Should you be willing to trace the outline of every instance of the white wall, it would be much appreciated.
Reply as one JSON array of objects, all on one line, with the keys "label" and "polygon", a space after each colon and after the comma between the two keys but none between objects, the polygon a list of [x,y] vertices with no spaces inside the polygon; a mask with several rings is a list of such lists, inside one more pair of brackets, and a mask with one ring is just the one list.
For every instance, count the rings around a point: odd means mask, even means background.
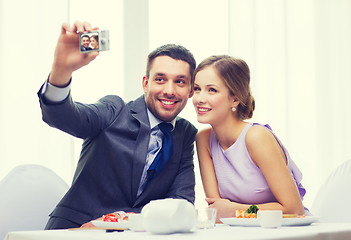
[{"label": "white wall", "polygon": [[60,32],[60,24],[68,19],[68,8],[67,1],[45,1],[35,0],[31,1],[1,0],[0,19],[0,47],[1,51],[0,56],[1,61],[0,70],[0,179],[16,165],[24,163],[39,163],[50,167],[64,177],[68,171],[70,176],[73,170],[72,141],[69,136],[46,126],[42,121],[36,93],[48,75],[50,70],[57,38]]}]

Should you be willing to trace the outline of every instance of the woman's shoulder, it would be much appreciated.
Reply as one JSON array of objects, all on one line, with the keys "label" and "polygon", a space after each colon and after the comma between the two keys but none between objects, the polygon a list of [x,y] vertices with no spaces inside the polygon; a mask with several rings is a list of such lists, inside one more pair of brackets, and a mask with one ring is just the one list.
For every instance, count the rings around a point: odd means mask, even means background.
[{"label": "woman's shoulder", "polygon": [[212,131],[212,128],[205,128],[207,129],[203,129],[199,131],[198,132],[196,136],[196,142],[197,144],[201,144],[208,143],[205,145],[208,145],[210,140],[210,136]]},{"label": "woman's shoulder", "polygon": [[212,128],[204,128],[206,129],[199,130],[197,134],[197,138],[209,138],[212,130]]},{"label": "woman's shoulder", "polygon": [[274,138],[274,137],[270,130],[266,127],[262,125],[253,125],[253,126],[249,128],[247,132],[245,137],[245,141],[247,145],[253,145],[260,144],[269,140],[273,140]]}]

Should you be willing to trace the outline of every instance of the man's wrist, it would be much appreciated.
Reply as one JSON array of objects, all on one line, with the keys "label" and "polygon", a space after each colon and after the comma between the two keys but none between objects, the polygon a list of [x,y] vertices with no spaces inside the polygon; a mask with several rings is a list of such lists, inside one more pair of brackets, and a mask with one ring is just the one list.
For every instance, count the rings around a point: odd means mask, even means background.
[{"label": "man's wrist", "polygon": [[71,72],[64,70],[59,70],[61,69],[57,67],[53,67],[50,75],[48,79],[48,82],[53,85],[53,86],[62,88],[66,87],[70,84],[72,72]]},{"label": "man's wrist", "polygon": [[66,85],[67,86],[60,87],[62,86],[55,86],[55,85],[50,83],[48,80],[46,81],[42,91],[43,96],[48,100],[52,102],[60,102],[66,99],[70,92],[71,86],[71,78]]}]

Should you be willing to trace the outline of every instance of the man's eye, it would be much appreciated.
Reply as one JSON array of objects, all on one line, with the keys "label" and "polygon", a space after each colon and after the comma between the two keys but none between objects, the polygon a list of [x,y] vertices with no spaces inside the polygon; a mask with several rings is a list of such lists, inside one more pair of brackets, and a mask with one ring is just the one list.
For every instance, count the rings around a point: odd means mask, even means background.
[{"label": "man's eye", "polygon": [[160,82],[164,81],[164,79],[160,78],[155,78],[155,81]]},{"label": "man's eye", "polygon": [[179,84],[185,84],[185,81],[183,80],[176,80],[176,83]]}]

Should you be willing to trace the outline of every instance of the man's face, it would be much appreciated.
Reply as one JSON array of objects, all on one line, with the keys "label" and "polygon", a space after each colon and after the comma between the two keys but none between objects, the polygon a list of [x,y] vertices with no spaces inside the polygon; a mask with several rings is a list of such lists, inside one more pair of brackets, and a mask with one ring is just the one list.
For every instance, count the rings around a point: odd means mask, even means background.
[{"label": "man's face", "polygon": [[81,41],[81,45],[86,48],[89,47],[90,41],[89,37],[82,37]]},{"label": "man's face", "polygon": [[155,58],[150,69],[149,79],[145,76],[143,79],[143,87],[145,95],[145,99],[148,109],[152,112],[154,116],[163,121],[170,122],[183,110],[186,105],[188,98],[192,96],[193,93],[191,85],[190,68],[187,62],[180,60],[176,60],[167,56],[160,56]]}]

